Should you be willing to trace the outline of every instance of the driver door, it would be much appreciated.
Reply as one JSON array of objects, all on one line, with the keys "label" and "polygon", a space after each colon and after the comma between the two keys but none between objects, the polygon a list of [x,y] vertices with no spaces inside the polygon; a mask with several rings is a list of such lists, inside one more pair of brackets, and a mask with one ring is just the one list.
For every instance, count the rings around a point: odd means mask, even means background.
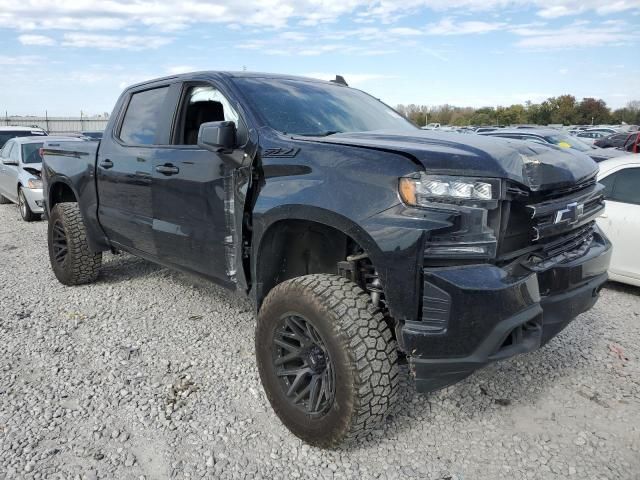
[{"label": "driver door", "polygon": [[153,206],[153,234],[158,257],[177,266],[205,275],[223,283],[230,282],[234,274],[235,262],[230,254],[234,241],[233,233],[229,228],[229,213],[232,206],[232,181],[233,169],[224,164],[221,154],[202,149],[197,144],[198,131],[202,123],[220,121],[234,121],[238,126],[239,116],[226,97],[216,86],[208,83],[186,83],[182,86],[175,123],[172,134],[172,144],[158,150],[154,160],[152,196]]}]

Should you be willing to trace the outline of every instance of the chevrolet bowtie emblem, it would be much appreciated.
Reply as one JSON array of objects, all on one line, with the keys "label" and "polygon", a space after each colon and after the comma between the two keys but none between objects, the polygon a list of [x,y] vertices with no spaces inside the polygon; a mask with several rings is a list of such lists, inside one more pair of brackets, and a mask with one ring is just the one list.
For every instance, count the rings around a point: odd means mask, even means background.
[{"label": "chevrolet bowtie emblem", "polygon": [[565,209],[559,210],[557,211],[555,216],[554,223],[555,224],[566,222],[570,224],[577,223],[582,216],[584,212],[584,204],[579,204],[576,202],[567,205]]}]

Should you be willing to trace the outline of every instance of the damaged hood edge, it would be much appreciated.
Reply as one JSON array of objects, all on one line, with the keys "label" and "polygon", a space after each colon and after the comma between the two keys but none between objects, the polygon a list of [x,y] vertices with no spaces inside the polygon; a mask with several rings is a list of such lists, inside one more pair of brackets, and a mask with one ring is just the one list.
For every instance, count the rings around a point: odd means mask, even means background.
[{"label": "damaged hood edge", "polygon": [[378,131],[337,134],[322,138],[294,136],[299,140],[395,152],[415,159],[428,173],[455,174],[473,176],[483,176],[507,179],[520,183],[532,191],[543,191],[570,186],[584,181],[596,175],[598,170],[597,164],[588,156],[579,152],[520,140],[516,140],[452,133],[416,130],[416,133]]}]

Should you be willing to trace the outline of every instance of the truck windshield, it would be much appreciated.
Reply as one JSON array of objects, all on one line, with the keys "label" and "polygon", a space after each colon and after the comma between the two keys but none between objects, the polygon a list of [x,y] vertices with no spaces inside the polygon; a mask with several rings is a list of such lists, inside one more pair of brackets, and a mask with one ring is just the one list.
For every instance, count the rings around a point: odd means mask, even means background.
[{"label": "truck windshield", "polygon": [[416,127],[386,105],[361,91],[342,86],[311,81],[267,78],[234,78],[235,82],[270,127],[283,133],[313,136],[325,136],[337,133],[372,131],[376,130],[415,131]]}]

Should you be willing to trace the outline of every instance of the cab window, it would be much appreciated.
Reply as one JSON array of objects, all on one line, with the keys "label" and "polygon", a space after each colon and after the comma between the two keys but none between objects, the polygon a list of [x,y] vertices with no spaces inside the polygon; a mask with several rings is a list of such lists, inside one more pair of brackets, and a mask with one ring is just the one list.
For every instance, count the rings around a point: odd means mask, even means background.
[{"label": "cab window", "polygon": [[131,97],[120,128],[119,137],[125,144],[136,145],[152,145],[156,143],[156,138],[162,116],[162,111],[169,87],[161,87],[136,93],[134,93]]},{"label": "cab window", "polygon": [[195,85],[187,88],[183,96],[181,111],[174,136],[174,145],[197,145],[198,132],[203,123],[223,121],[232,121],[236,126],[237,141],[238,145],[245,145],[247,138],[247,129],[242,119],[225,96],[216,88],[210,85]]}]

